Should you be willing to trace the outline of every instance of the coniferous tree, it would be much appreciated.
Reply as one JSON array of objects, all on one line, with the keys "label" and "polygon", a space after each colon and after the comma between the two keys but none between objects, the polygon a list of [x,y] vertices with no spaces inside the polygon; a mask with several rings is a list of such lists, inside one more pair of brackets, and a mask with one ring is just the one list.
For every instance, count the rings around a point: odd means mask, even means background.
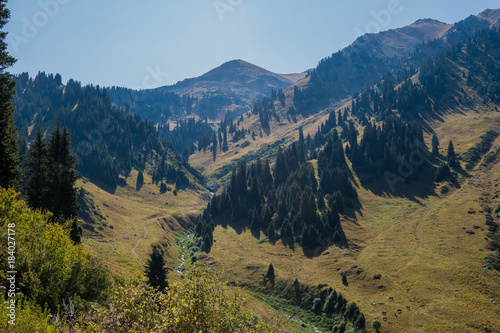
[{"label": "coniferous tree", "polygon": [[274,268],[272,264],[270,264],[268,268],[268,270],[265,277],[270,281],[273,286],[275,283],[275,275]]},{"label": "coniferous tree", "polygon": [[[16,60],[7,53],[7,44],[5,40],[7,33],[0,30],[0,187],[17,187],[21,176],[19,160],[17,129],[14,122],[14,108],[12,104],[16,82],[10,73],[4,71],[13,65]],[[2,29],[8,21],[10,13],[6,6],[6,0],[0,0],[0,29]]]},{"label": "coniferous tree", "polygon": [[49,202],[48,209],[53,213],[56,220],[69,220],[78,216],[79,207],[78,202],[78,191],[75,184],[78,178],[78,174],[75,169],[77,162],[75,156],[72,152],[71,145],[71,140],[66,126],[61,131],[61,124],[58,122],[55,129],[51,135],[49,142],[49,168],[48,172],[49,176]]},{"label": "coniferous tree", "polygon": [[212,137],[212,146],[213,160],[216,161],[217,151],[218,144],[217,141],[217,136],[214,130]]},{"label": "coniferous tree", "polygon": [[366,326],[366,321],[364,315],[361,313],[360,312],[357,318],[354,323],[354,325],[355,329],[360,330],[364,330]]},{"label": "coniferous tree", "polygon": [[453,167],[457,166],[456,155],[455,151],[454,150],[454,146],[451,140],[450,141],[448,147],[448,151],[447,156],[448,164],[452,167]]},{"label": "coniferous tree", "polygon": [[439,154],[439,146],[440,144],[437,136],[435,135],[437,134],[433,134],[432,139],[432,154],[436,156],[437,155]]},{"label": "coniferous tree", "polygon": [[147,279],[147,283],[154,288],[164,291],[168,287],[167,276],[167,270],[164,259],[163,254],[157,246],[152,246],[152,252],[146,264],[145,273]]},{"label": "coniferous tree", "polygon": [[43,135],[43,128],[39,124],[34,141],[32,143],[25,162],[25,192],[28,204],[35,209],[49,209],[49,171],[49,153],[46,141]]},{"label": "coniferous tree", "polygon": [[136,185],[136,189],[138,192],[143,185],[144,183],[144,177],[142,171],[139,171],[137,178]]}]

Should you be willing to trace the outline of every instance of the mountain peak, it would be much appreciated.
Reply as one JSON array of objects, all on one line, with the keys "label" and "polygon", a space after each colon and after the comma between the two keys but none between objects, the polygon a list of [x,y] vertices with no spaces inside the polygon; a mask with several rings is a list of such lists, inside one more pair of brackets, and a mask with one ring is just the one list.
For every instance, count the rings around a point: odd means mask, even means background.
[{"label": "mountain peak", "polygon": [[252,72],[256,72],[260,75],[264,74],[269,75],[275,75],[275,74],[265,69],[245,61],[240,59],[237,59],[226,62],[219,66],[213,69],[198,78],[203,78],[203,77],[207,78],[215,74],[219,74],[221,73],[225,75],[229,73],[232,77],[237,74],[245,74],[243,73],[249,74]]},{"label": "mountain peak", "polygon": [[444,23],[438,20],[429,18],[425,18],[423,19],[419,19],[409,26],[413,25],[428,24],[442,25],[446,25],[446,23]]},{"label": "mountain peak", "polygon": [[476,16],[479,18],[488,21],[492,26],[496,25],[500,25],[500,9],[487,9]]},{"label": "mountain peak", "polygon": [[357,48],[365,48],[371,53],[378,57],[400,57],[411,51],[416,45],[429,40],[441,37],[453,26],[436,20],[427,18],[418,20],[411,24],[401,28],[393,29],[374,34],[367,34],[360,37],[351,45]]}]

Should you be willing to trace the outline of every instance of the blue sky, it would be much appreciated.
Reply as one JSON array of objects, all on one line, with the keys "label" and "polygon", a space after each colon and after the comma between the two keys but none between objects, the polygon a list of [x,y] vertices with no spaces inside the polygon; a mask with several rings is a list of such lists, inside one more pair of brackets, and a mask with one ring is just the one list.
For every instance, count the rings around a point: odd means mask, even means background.
[{"label": "blue sky", "polygon": [[12,18],[5,28],[8,32],[9,52],[19,60],[10,71],[16,73],[28,71],[33,76],[39,71],[62,74],[64,81],[73,78],[88,83],[110,86],[114,85],[135,88],[150,88],[174,83],[185,78],[198,76],[232,59],[242,59],[277,73],[300,72],[316,66],[318,61],[354,41],[361,33],[372,32],[405,26],[421,18],[433,18],[450,24],[488,8],[500,8],[499,0],[431,0],[322,0],[306,1],[284,0],[146,0],[140,1],[114,0],[12,0],[8,4]]}]

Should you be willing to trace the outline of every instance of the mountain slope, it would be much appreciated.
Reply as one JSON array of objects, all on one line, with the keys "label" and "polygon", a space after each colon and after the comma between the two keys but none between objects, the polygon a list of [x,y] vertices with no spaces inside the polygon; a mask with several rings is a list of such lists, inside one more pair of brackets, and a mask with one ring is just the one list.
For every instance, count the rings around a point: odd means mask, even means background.
[{"label": "mountain slope", "polygon": [[[403,65],[407,67],[418,66],[427,57],[450,47],[457,42],[465,43],[471,35],[483,29],[499,25],[500,10],[486,10],[477,16],[471,16],[461,21],[451,25],[429,19],[419,20],[409,26],[374,34],[367,34],[358,38],[352,45],[320,61],[317,67],[311,71],[310,76],[307,81],[298,82],[294,87],[288,88],[286,92],[288,102],[285,109],[294,106],[300,113],[309,114],[349,96],[382,79],[386,74]],[[403,73],[394,73],[398,75]]]},{"label": "mountain slope", "polygon": [[166,86],[154,89],[137,91],[129,89],[114,87],[110,89],[110,97],[113,103],[125,107],[128,102],[132,111],[140,113],[143,117],[155,122],[163,123],[169,119],[178,119],[187,116],[196,115],[203,118],[207,117],[213,119],[223,119],[227,112],[233,112],[238,115],[250,109],[255,101],[263,97],[270,95],[272,91],[276,91],[287,88],[305,76],[305,73],[287,74],[276,74],[242,60],[234,60],[225,63],[218,67],[198,77],[186,79],[171,86]]},{"label": "mountain slope", "polygon": [[[220,266],[228,280],[252,289],[261,288],[261,276],[268,264],[273,263],[277,278],[276,285],[291,288],[296,282],[316,286],[327,284],[358,304],[368,323],[379,318],[384,332],[498,332],[500,328],[499,312],[500,296],[499,246],[500,190],[500,139],[494,137],[489,144],[485,142],[485,133],[500,130],[500,31],[484,30],[475,34],[463,45],[458,44],[422,62],[422,67],[391,83],[384,82],[329,110],[340,121],[334,126],[324,110],[296,122],[272,122],[269,137],[282,139],[277,145],[287,144],[299,135],[298,126],[303,125],[306,147],[311,147],[307,135],[311,133],[312,148],[334,129],[341,132],[352,178],[360,203],[361,210],[342,215],[341,224],[348,241],[349,247],[321,245],[312,259],[310,253],[311,249],[300,245],[304,238],[295,238],[295,246],[291,246],[285,227],[268,239],[269,231],[260,231],[243,213],[238,222],[233,220],[234,214],[220,200],[227,196],[241,208],[246,201],[232,194],[240,175],[231,176],[230,186],[207,207],[206,219],[212,213],[214,243],[204,263]],[[422,125],[426,147],[432,147],[432,137],[435,133],[441,144],[432,156],[424,149],[414,149],[408,156],[403,149],[395,165],[377,162],[391,153],[376,146],[382,134],[373,131],[373,127],[387,127],[382,121],[388,118],[404,119]],[[450,139],[459,155],[459,163],[445,179],[436,179],[436,168],[447,164]],[[374,174],[370,180],[363,176],[379,167],[390,169],[400,180],[393,190],[387,179]],[[257,149],[268,136],[263,133],[263,140],[256,139],[243,149],[248,157],[270,152],[271,148]],[[281,213],[286,221],[301,215],[287,216],[294,208],[279,209],[285,204],[279,204],[271,223],[281,223]],[[246,114],[240,125],[252,131],[258,119],[256,114]],[[389,149],[414,141],[396,138],[388,145]],[[319,172],[321,156],[320,151],[309,163]],[[231,145],[225,158],[235,160],[236,145]],[[428,165],[421,169],[418,153],[428,156]],[[251,191],[255,188],[253,181],[240,188]],[[357,160],[366,161],[367,170],[360,168]],[[249,165],[248,178],[257,173]],[[348,283],[342,283],[340,273],[346,274]],[[300,190],[290,190],[280,195],[292,195]],[[471,163],[471,155],[477,155],[477,162]],[[203,159],[201,154],[195,154],[193,160]],[[224,209],[214,208],[214,201]],[[320,171],[316,177],[322,178]]]}]

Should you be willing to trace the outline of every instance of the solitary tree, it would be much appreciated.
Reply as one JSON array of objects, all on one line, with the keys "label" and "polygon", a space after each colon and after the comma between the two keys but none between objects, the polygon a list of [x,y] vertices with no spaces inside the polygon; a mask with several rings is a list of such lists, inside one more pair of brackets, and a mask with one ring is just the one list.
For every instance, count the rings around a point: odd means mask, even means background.
[{"label": "solitary tree", "polygon": [[142,171],[139,171],[136,182],[136,189],[138,192],[144,183],[144,177]]},{"label": "solitary tree", "polygon": [[268,270],[265,276],[265,278],[269,280],[274,287],[275,281],[275,275],[274,268],[272,264],[270,264],[268,268]]},{"label": "solitary tree", "polygon": [[[16,60],[7,53],[7,44],[5,40],[8,32],[0,31],[0,187],[17,187],[21,176],[19,162],[17,128],[15,125],[13,116],[14,112],[14,108],[12,104],[12,99],[15,93],[14,89],[16,82],[11,74],[5,71],[7,68],[12,66]],[[6,7],[6,0],[0,0],[0,29],[3,29],[10,16],[10,12]]]},{"label": "solitary tree", "polygon": [[167,270],[165,266],[165,262],[162,253],[157,246],[153,245],[152,248],[152,252],[149,259],[147,261],[145,271],[146,278],[149,285],[162,291],[168,288],[167,275]]},{"label": "solitary tree", "polygon": [[347,277],[345,273],[343,273],[341,274],[342,278],[342,281],[343,285],[348,286],[348,284]]},{"label": "solitary tree", "polygon": [[379,320],[376,320],[372,321],[372,328],[375,329],[378,333],[381,326],[381,322]]},{"label": "solitary tree", "polygon": [[448,150],[447,157],[448,163],[451,167],[455,167],[457,164],[456,158],[456,154],[454,150],[454,146],[451,140],[450,141],[448,146]]}]

